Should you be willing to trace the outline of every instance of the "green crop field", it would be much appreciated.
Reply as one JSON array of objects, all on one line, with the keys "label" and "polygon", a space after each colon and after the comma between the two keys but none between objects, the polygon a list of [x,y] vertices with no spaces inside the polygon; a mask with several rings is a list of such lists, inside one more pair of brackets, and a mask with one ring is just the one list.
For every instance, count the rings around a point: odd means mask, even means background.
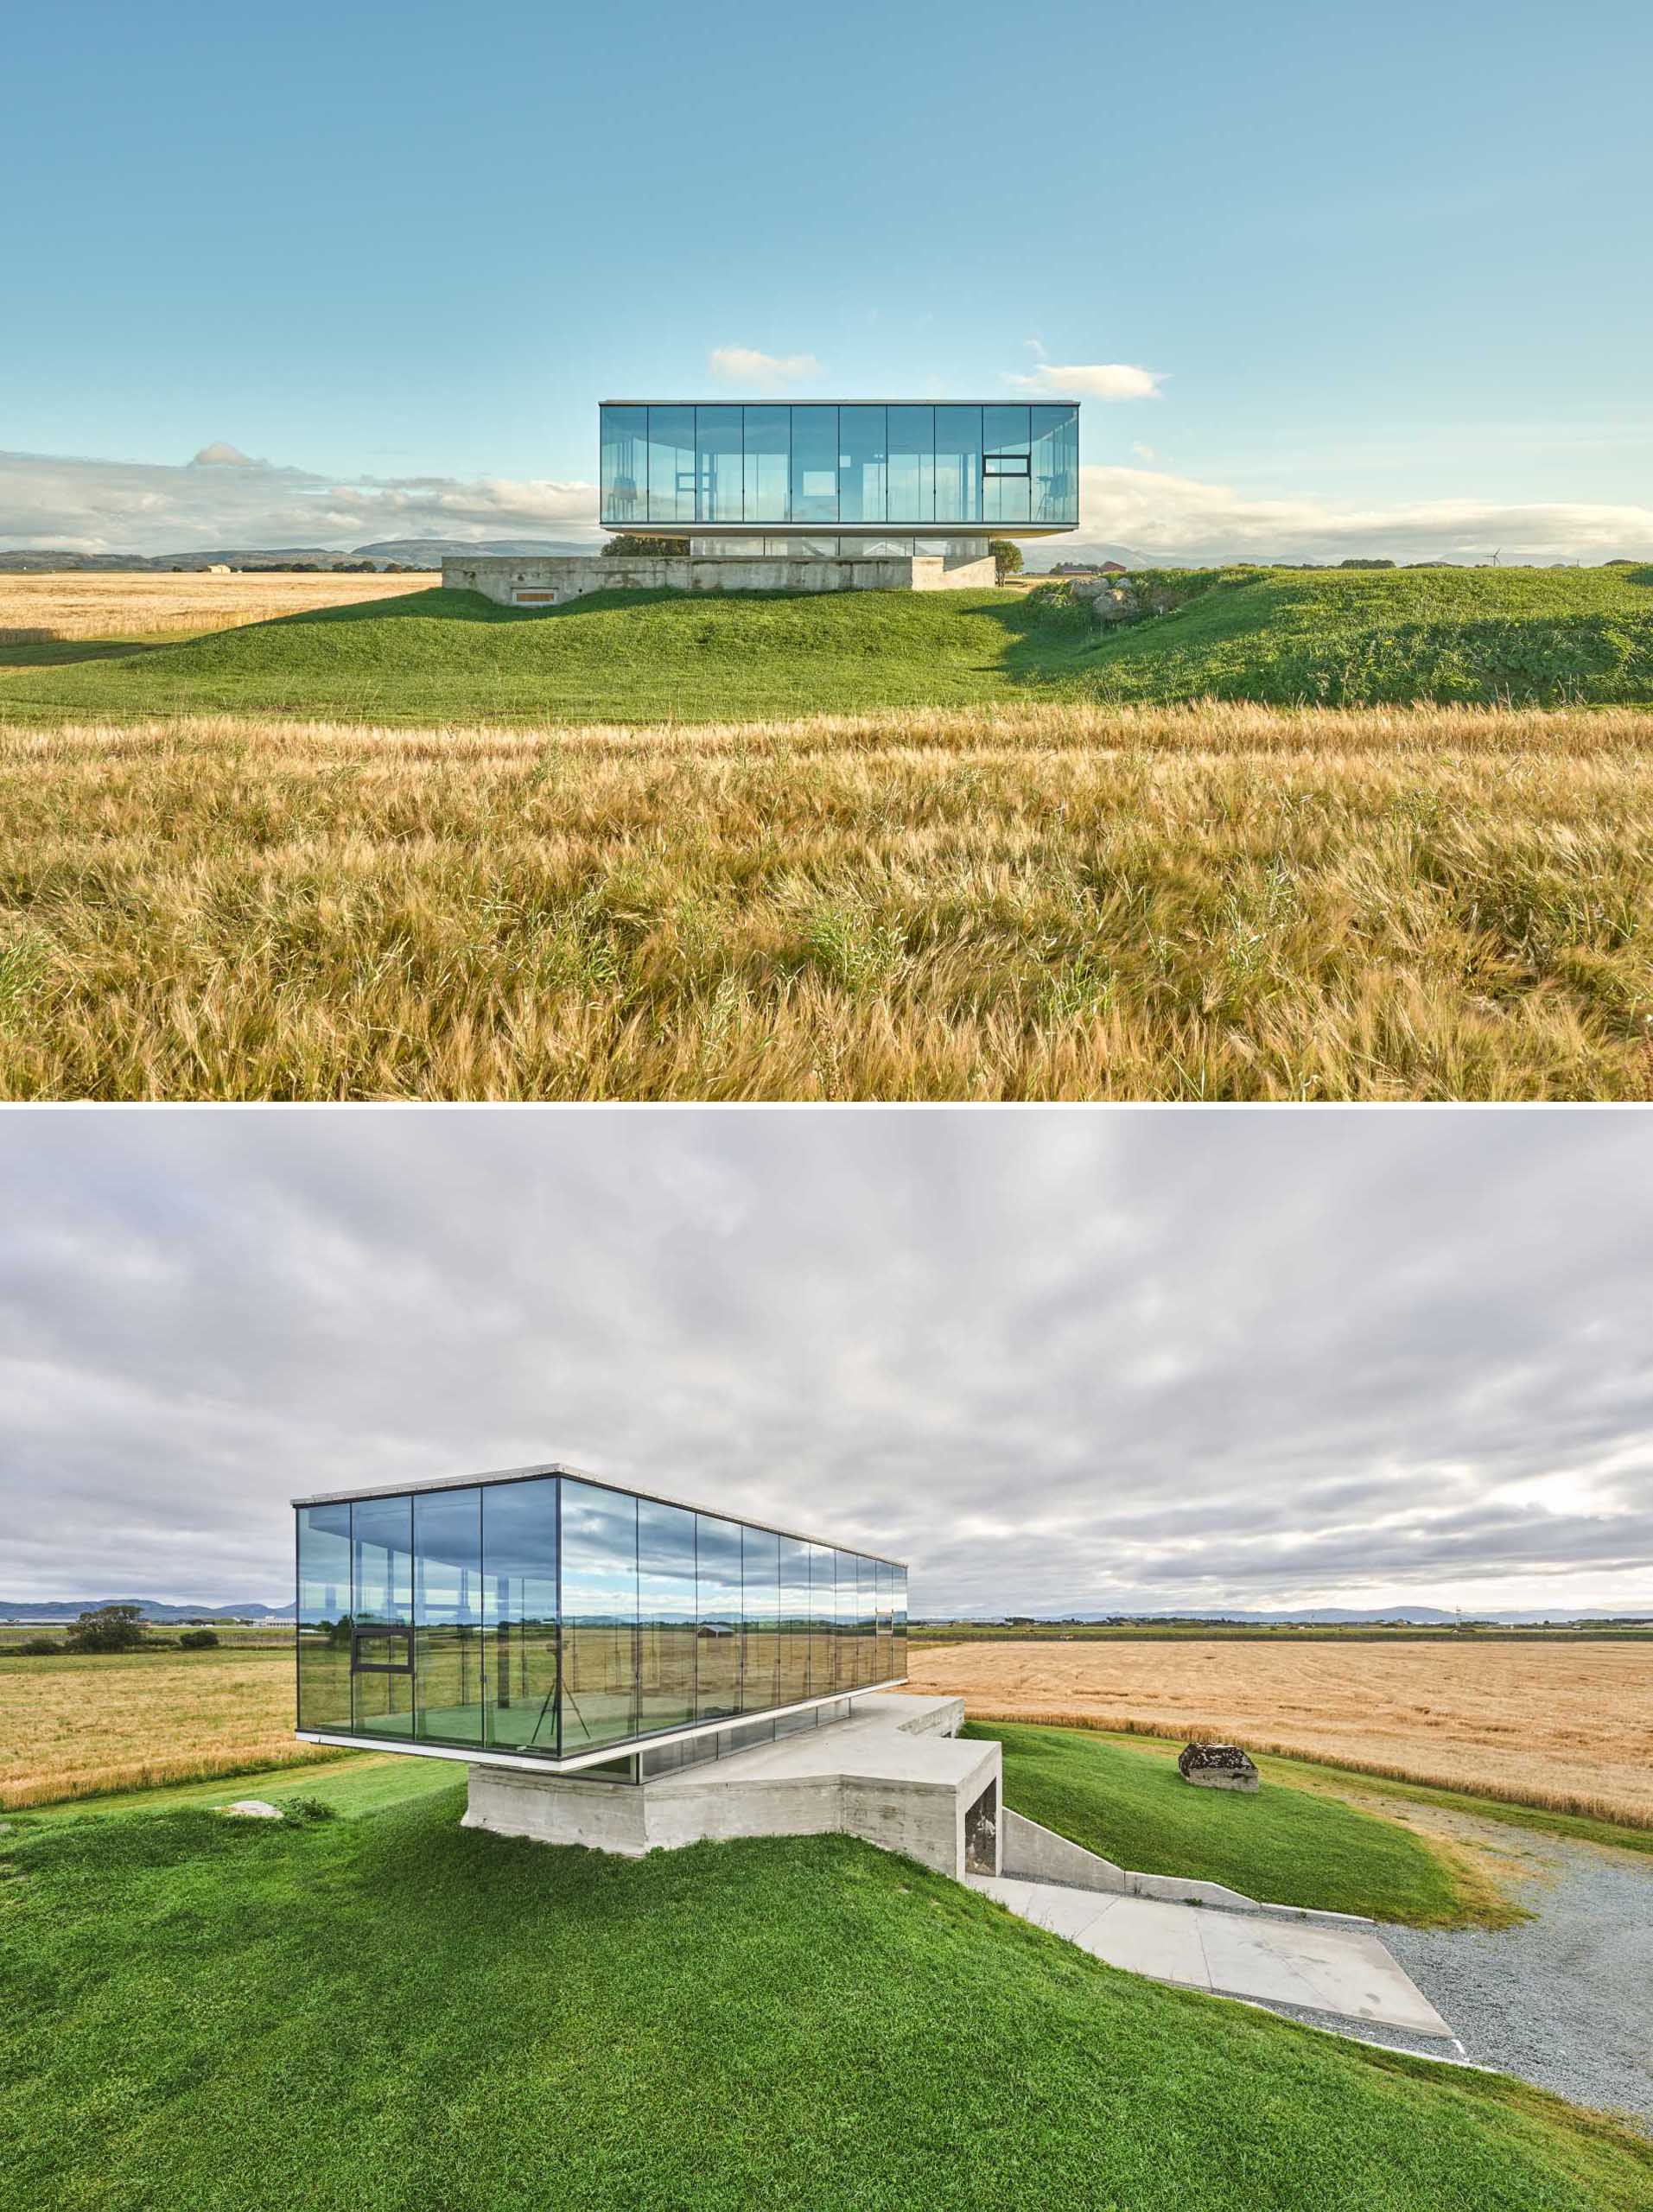
[{"label": "green crop field", "polygon": [[324,2212],[498,2212],[514,2206],[796,2207],[805,2212],[1092,2206],[1118,2212],[1644,2212],[1653,2202],[1653,2148],[1621,2127],[1511,2081],[1373,2050],[1240,2006],[1121,1974],[919,1866],[840,1837],[703,1846],[629,1862],[462,1830],[462,1784],[390,1802],[371,1770],[283,1786],[296,1818],[230,1823],[206,1808],[15,1818],[0,1845],[0,2206],[61,2212],[200,2212],[288,2202]]},{"label": "green crop field", "polygon": [[703,596],[614,591],[547,612],[505,609],[472,593],[437,589],[298,613],[176,644],[75,640],[0,647],[0,715],[130,716],[232,712],[397,721],[701,721],[1050,700],[1161,702],[1210,697],[1277,704],[1469,703],[1617,704],[1653,702],[1653,567],[1591,569],[1165,572],[1141,579],[1144,597],[1172,601],[1169,612],[1105,632],[1062,585],[1036,591]]}]

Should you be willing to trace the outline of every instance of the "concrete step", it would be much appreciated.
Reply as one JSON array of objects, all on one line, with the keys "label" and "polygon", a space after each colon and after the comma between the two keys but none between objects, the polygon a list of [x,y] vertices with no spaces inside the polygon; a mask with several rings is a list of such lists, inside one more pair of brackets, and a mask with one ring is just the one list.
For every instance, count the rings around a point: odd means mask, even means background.
[{"label": "concrete step", "polygon": [[1420,2036],[1453,2041],[1453,2031],[1376,1935],[1358,1928],[1329,1927],[1200,1905],[999,1877],[970,1876],[968,1885],[1110,1965],[1159,1980],[1215,1993],[1377,2024]]}]

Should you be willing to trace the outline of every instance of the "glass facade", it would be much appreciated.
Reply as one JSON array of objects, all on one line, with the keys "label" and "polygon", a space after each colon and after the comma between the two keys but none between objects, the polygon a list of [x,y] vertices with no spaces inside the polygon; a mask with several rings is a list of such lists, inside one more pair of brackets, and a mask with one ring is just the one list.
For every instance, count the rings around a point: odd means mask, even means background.
[{"label": "glass facade", "polygon": [[610,529],[681,531],[687,526],[779,526],[807,531],[826,525],[919,530],[960,524],[1033,531],[1071,529],[1078,523],[1078,431],[1077,404],[810,403],[751,404],[604,404],[600,413],[601,519]]},{"label": "glass facade", "polygon": [[298,1726],[303,1731],[442,1750],[574,1760],[616,1752],[662,1734],[780,1712],[905,1677],[907,1573],[897,1564],[550,1471],[296,1506]]}]

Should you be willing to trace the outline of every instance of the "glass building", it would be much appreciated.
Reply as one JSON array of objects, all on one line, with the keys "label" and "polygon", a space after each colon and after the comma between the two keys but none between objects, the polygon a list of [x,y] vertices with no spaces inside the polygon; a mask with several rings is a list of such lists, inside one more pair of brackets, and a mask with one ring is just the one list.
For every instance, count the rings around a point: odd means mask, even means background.
[{"label": "glass building", "polygon": [[607,529],[693,537],[699,550],[794,557],[937,552],[956,537],[976,548],[989,536],[1035,537],[1073,530],[1078,520],[1078,404],[830,402],[740,404],[607,402],[601,406],[601,521]]},{"label": "glass building", "polygon": [[549,1465],[397,1489],[296,1499],[297,1714],[301,1737],[560,1771],[594,1766],[635,1779],[830,1717],[850,1694],[900,1682],[906,1673],[906,1569],[893,1561],[595,1481],[565,1467]]}]

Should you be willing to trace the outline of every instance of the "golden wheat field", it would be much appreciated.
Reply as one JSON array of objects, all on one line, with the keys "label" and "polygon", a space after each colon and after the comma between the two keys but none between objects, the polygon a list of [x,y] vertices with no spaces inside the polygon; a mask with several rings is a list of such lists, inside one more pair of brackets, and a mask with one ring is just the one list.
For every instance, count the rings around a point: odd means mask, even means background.
[{"label": "golden wheat field", "polygon": [[909,1669],[914,1689],[963,1696],[971,1717],[1102,1723],[1179,1738],[1230,1738],[1254,1750],[1294,1753],[1374,1772],[1653,1827],[1653,1644],[1595,1643],[1566,1646],[1433,1642],[1389,1645],[1241,1641],[986,1643],[912,1648]]},{"label": "golden wheat field", "polygon": [[0,1096],[123,1098],[1648,1098],[1653,1086],[1653,715],[1616,711],[1116,709],[1050,705],[689,728],[378,727],[232,716],[0,728]]},{"label": "golden wheat field", "polygon": [[0,644],[220,630],[321,607],[370,601],[432,588],[431,574],[271,574],[131,571],[66,571],[22,574],[0,573]]},{"label": "golden wheat field", "polygon": [[114,1657],[0,1658],[0,1808],[15,1808],[156,1783],[202,1779],[270,1766],[312,1763],[319,1754],[294,1738],[294,1670],[289,1651],[141,1654]]}]

